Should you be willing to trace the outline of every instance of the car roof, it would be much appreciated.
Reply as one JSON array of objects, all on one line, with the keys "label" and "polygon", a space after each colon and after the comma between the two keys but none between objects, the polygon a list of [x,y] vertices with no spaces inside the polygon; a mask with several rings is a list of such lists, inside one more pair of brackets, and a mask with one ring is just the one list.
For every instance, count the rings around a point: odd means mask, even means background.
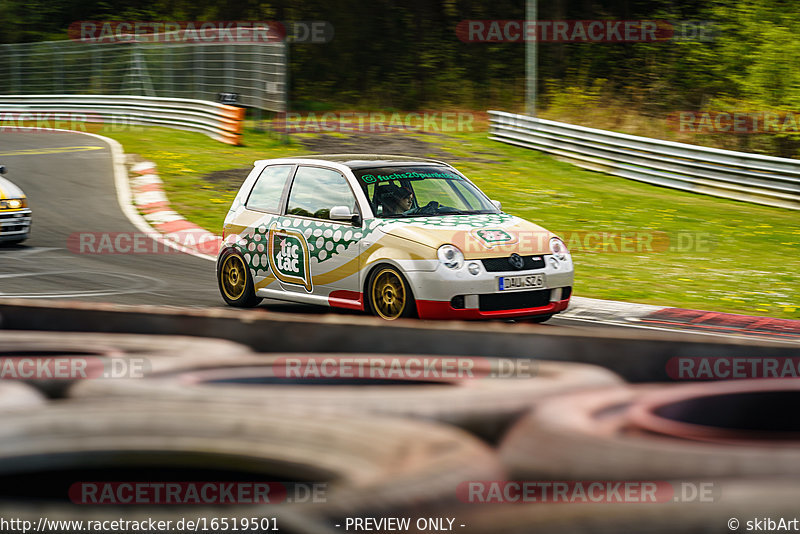
[{"label": "car roof", "polygon": [[439,165],[450,166],[441,161],[425,158],[395,155],[369,154],[328,154],[322,155],[296,156],[289,158],[280,158],[284,160],[311,160],[332,162],[341,164],[353,169],[392,166],[423,165]]}]

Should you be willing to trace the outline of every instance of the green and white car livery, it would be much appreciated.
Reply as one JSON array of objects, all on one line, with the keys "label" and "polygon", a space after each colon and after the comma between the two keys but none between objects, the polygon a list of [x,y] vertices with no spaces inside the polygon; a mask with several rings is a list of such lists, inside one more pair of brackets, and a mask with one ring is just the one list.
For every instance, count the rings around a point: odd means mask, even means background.
[{"label": "green and white car livery", "polygon": [[487,318],[531,318],[542,321],[568,307],[573,281],[573,262],[565,244],[556,236],[537,225],[505,213],[462,174],[448,164],[428,159],[397,156],[348,154],[287,158],[257,161],[239,191],[225,219],[223,241],[217,263],[218,284],[224,300],[232,306],[253,307],[265,298],[362,310],[390,320],[401,317],[482,319]]}]

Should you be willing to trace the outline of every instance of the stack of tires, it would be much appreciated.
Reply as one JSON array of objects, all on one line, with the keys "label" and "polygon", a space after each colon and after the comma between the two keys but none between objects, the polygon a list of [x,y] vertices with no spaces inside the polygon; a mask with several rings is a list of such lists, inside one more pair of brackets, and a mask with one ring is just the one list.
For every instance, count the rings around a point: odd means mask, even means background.
[{"label": "stack of tires", "polygon": [[[799,417],[790,409],[800,397],[800,387],[790,381],[744,381],[695,385],[629,385],[606,369],[583,364],[517,360],[509,373],[508,360],[485,358],[398,357],[343,354],[257,354],[236,343],[211,339],[131,335],[0,332],[0,358],[42,362],[68,358],[82,363],[83,376],[0,381],[0,516],[31,520],[115,520],[206,521],[206,531],[237,530],[219,524],[222,517],[242,530],[297,532],[392,531],[391,524],[372,523],[370,528],[351,528],[353,518],[411,517],[407,531],[430,531],[434,523],[416,523],[417,518],[451,518],[450,530],[479,533],[554,532],[729,532],[730,520],[793,514],[800,495]],[[272,493],[262,499],[204,500],[198,504],[132,498],[130,487],[205,484],[267,485]],[[540,489],[523,496],[518,487],[558,483],[569,489],[579,484],[645,483],[658,489],[655,500],[573,499],[546,497]],[[321,494],[309,499],[310,487],[321,488]],[[498,492],[472,491],[491,486]],[[182,524],[173,531],[194,530]]]}]

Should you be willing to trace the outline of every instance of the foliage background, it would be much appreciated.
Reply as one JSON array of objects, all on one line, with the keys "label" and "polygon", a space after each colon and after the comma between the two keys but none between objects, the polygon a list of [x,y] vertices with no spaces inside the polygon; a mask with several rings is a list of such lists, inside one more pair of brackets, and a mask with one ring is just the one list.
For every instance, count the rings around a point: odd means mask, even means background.
[{"label": "foliage background", "polygon": [[[332,42],[324,45],[293,45],[291,52],[292,109],[320,110],[349,108],[410,110],[431,109],[521,109],[523,103],[525,48],[522,43],[463,43],[455,35],[456,24],[465,19],[523,19],[526,0],[0,0],[0,43],[65,39],[69,23],[81,20],[326,20],[333,24],[336,34]],[[800,20],[793,0],[543,0],[539,2],[539,18],[559,20],[583,19],[713,21],[718,29],[714,42],[606,43],[540,44],[539,56],[541,105],[545,116],[647,134],[647,120],[662,120],[673,110],[760,110],[793,111],[800,105],[800,70],[794,68],[800,53]],[[791,134],[728,136],[696,140],[707,144],[785,156],[798,156],[800,145]],[[624,121],[633,112],[637,120]]]}]

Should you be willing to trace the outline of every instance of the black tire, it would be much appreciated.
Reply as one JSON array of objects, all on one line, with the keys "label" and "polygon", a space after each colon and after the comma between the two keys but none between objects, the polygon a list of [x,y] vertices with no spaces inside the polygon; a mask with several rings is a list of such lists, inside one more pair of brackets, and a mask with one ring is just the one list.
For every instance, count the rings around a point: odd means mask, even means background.
[{"label": "black tire", "polygon": [[[188,360],[184,369],[152,374],[141,380],[82,381],[70,390],[71,397],[153,399],[187,401],[197,406],[232,405],[258,410],[286,406],[309,413],[377,414],[420,418],[452,424],[469,431],[491,443],[497,443],[510,425],[546,398],[567,392],[618,385],[623,381],[612,372],[597,366],[566,362],[516,360],[519,370],[512,374],[507,365],[509,360],[478,357],[430,357],[452,367],[456,361],[469,365],[470,377],[425,373],[424,357],[405,357],[419,360],[404,377],[381,378],[370,371],[382,363],[386,367],[402,359],[386,355],[286,354],[237,358],[214,365],[197,366]],[[323,363],[343,360],[365,370],[359,376],[316,379],[303,373],[304,378],[287,377],[286,366],[289,359]]]},{"label": "black tire", "polygon": [[[540,477],[553,480],[571,479],[592,480],[663,480],[674,478],[755,477],[800,476],[800,451],[792,440],[757,440],[736,444],[680,438],[674,435],[663,435],[636,426],[632,415],[643,398],[668,390],[688,387],[681,385],[644,385],[612,388],[567,394],[546,399],[508,431],[499,449],[501,459],[515,478],[526,479]],[[743,413],[751,413],[757,397],[750,399],[727,395],[731,407],[717,410],[718,426],[725,427],[726,417],[735,419]],[[786,399],[792,399],[800,387],[794,379],[781,380],[767,379],[786,388]],[[717,388],[729,388],[728,383],[704,383],[701,388],[710,395]],[[763,417],[775,416],[775,409]],[[793,405],[783,401],[782,406]]]},{"label": "black tire", "polygon": [[130,357],[139,356],[165,358],[170,356],[184,358],[191,357],[210,360],[215,359],[249,355],[253,352],[246,346],[229,340],[189,336],[155,335],[114,333],[70,332],[59,332],[24,330],[0,330],[0,357],[22,356],[31,357],[33,352],[60,352],[68,355],[114,357]]},{"label": "black tire", "polygon": [[242,256],[228,247],[220,255],[217,266],[217,278],[220,294],[227,304],[234,307],[249,308],[257,306],[263,299],[256,296],[250,271]]},{"label": "black tire", "polygon": [[402,273],[396,268],[386,264],[382,264],[373,269],[368,278],[365,293],[365,308],[371,314],[386,320],[392,320],[416,316],[416,304],[410,287]]},{"label": "black tire", "polygon": [[[18,331],[0,330],[0,358],[24,358],[35,360],[52,358],[67,359],[82,359],[88,367],[85,372],[88,378],[101,380],[98,375],[105,375],[106,367],[116,369],[109,374],[121,377],[129,370],[133,376],[155,372],[166,372],[178,369],[185,369],[188,364],[196,366],[215,364],[252,353],[248,347],[227,340],[181,336],[63,332]],[[31,377],[26,382],[51,398],[62,398],[74,383],[92,381],[82,379]],[[108,363],[109,359],[126,360],[121,362]]]},{"label": "black tire", "polygon": [[268,515],[292,510],[319,517],[359,516],[373,513],[411,511],[421,505],[447,506],[457,503],[456,488],[463,480],[499,480],[505,475],[491,448],[460,430],[449,426],[382,416],[327,415],[296,412],[289,406],[257,410],[189,403],[92,399],[88,402],[68,401],[43,409],[5,413],[0,430],[0,480],[6,489],[13,480],[20,484],[0,495],[0,512],[12,508],[30,513],[49,511],[48,519],[80,518],[85,519],[186,516],[187,508],[141,504],[133,507],[112,503],[101,506],[71,505],[67,489],[80,480],[128,481],[164,482],[171,481],[302,481],[326,484],[326,502],[286,503],[281,500],[262,511],[256,504],[229,504],[224,508],[207,503],[191,507],[193,516],[208,516],[252,517],[257,509]]}]

